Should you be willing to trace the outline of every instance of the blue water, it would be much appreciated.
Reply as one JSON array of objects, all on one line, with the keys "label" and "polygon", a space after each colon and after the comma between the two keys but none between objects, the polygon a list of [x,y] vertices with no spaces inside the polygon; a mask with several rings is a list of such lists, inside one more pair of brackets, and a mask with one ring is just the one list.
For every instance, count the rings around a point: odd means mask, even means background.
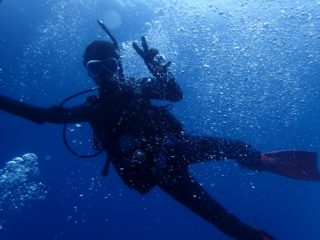
[{"label": "blue water", "polygon": [[[320,106],[319,102],[320,88],[320,2],[316,0],[246,0],[193,1],[93,0],[55,0],[35,1],[3,0],[0,4],[0,94],[45,107],[57,104],[66,97],[76,92],[94,86],[81,64],[84,47],[95,39],[106,37],[96,23],[97,18],[103,19],[120,43],[126,75],[140,77],[148,74],[143,63],[131,48],[131,41],[139,41],[140,35],[145,35],[150,45],[156,47],[173,63],[172,70],[184,93],[184,100],[174,105],[173,112],[183,123],[189,133],[229,137],[247,141],[263,151],[294,148],[320,152]],[[61,126],[48,124],[40,126],[0,111],[0,169],[5,169],[7,162],[26,153],[37,154],[37,164],[29,167],[38,170],[37,174],[27,174],[25,179],[0,181],[0,194],[11,188],[10,198],[0,198],[0,239],[10,240],[27,239],[117,239],[162,239],[229,239],[215,228],[176,202],[156,188],[146,195],[142,196],[126,187],[112,169],[108,177],[100,177],[105,155],[86,160],[77,158],[67,151],[62,142]],[[190,166],[190,170],[212,196],[245,222],[257,227],[261,227],[280,239],[305,240],[315,240],[320,238],[319,218],[320,183],[306,182],[290,179],[265,172],[258,173],[242,169],[231,161]],[[19,190],[30,187],[37,183],[40,191],[27,194]],[[91,138],[89,130],[83,125],[84,131],[77,140],[84,141]],[[83,101],[80,96],[74,103]]]}]

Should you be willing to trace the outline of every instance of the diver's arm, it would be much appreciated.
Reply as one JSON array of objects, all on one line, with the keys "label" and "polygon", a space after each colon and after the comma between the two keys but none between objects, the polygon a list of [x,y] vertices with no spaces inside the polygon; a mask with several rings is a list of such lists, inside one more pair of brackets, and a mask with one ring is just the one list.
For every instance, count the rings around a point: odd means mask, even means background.
[{"label": "diver's arm", "polygon": [[144,78],[140,81],[142,92],[147,97],[153,99],[160,99],[172,101],[178,101],[182,99],[183,95],[182,91],[179,85],[177,84],[175,79],[172,74],[168,70],[169,65],[170,67],[170,62],[164,64],[162,57],[158,55],[158,50],[153,48],[149,48],[147,43],[145,37],[141,37],[143,49],[139,48],[138,43],[133,43],[133,47],[136,51],[143,59],[147,67],[154,77],[155,78]]},{"label": "diver's arm", "polygon": [[44,108],[38,107],[13,99],[4,96],[0,96],[0,110],[2,110],[15,115],[26,119],[34,122],[38,124],[43,124],[47,122],[52,123],[64,123],[79,122],[83,122],[88,121],[88,113],[86,113],[85,108],[80,106],[71,108],[66,108],[58,106],[53,106],[49,108]]},{"label": "diver's arm", "polygon": [[176,102],[180,101],[182,99],[183,95],[182,91],[178,84],[175,81],[173,77],[171,78],[173,79],[167,78],[144,78],[140,80],[141,91],[144,96],[150,99],[158,99]]}]

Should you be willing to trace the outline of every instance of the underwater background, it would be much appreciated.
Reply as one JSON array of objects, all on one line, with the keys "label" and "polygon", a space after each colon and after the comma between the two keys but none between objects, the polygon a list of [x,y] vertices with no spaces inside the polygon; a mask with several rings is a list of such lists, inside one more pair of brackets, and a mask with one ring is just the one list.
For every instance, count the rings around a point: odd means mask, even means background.
[{"label": "underwater background", "polygon": [[[252,144],[262,151],[290,149],[301,149],[320,152],[320,0],[314,0],[186,0],[182,1],[174,0],[64,0],[3,0],[0,4],[0,94],[43,107],[57,105],[65,98],[77,92],[94,86],[82,65],[82,55],[86,46],[93,40],[107,38],[95,21],[102,18],[120,44],[126,76],[140,77],[149,75],[143,62],[130,46],[133,41],[140,41],[140,36],[145,35],[151,47],[156,47],[172,64],[171,70],[184,91],[184,100],[174,105],[172,111],[183,123],[187,131],[191,133],[240,139]],[[102,155],[91,159],[81,159],[71,154],[65,147],[62,140],[62,126],[49,124],[40,126],[0,111],[0,240],[39,239],[110,239],[115,240],[138,239],[168,240],[177,239],[230,239],[214,227],[179,204],[157,188],[143,196],[125,186],[111,167],[109,177],[102,177],[101,172],[106,156]],[[210,194],[233,213],[247,223],[262,228],[281,240],[320,240],[320,183],[294,180],[266,172],[256,172],[240,168],[233,160],[193,165],[189,169]],[[70,127],[67,138],[78,151],[90,151],[91,132],[88,126],[78,124]],[[72,101],[70,105],[83,102],[84,95]]]}]

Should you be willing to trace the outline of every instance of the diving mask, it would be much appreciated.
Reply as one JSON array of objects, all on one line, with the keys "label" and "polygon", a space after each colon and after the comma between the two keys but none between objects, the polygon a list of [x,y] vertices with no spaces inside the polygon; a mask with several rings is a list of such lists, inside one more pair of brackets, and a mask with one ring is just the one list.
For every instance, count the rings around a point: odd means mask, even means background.
[{"label": "diving mask", "polygon": [[91,60],[87,62],[86,66],[88,73],[90,77],[95,78],[99,76],[103,71],[105,71],[110,74],[113,75],[117,73],[119,68],[118,61],[114,58],[106,58],[108,59],[98,60]]}]

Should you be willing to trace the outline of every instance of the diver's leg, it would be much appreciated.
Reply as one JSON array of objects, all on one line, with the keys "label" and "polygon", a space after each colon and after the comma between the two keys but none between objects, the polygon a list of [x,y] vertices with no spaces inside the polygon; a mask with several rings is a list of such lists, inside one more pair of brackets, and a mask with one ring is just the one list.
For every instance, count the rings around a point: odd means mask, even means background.
[{"label": "diver's leg", "polygon": [[170,156],[174,156],[174,159],[179,159],[184,164],[188,165],[194,163],[207,161],[214,160],[235,159],[238,163],[247,168],[258,170],[262,169],[261,168],[261,153],[245,142],[229,139],[212,137],[202,136],[186,135],[182,138],[165,145],[164,150],[165,148],[166,155]]},{"label": "diver's leg", "polygon": [[261,239],[269,240],[274,239],[264,231],[260,231],[249,226],[243,223],[237,218],[231,214],[221,205],[218,202],[211,198],[209,194],[188,174],[187,170],[184,171],[179,173],[170,171],[166,174],[164,172],[158,180],[158,186],[176,200],[195,213],[214,225],[227,235],[239,240],[263,240]]}]

